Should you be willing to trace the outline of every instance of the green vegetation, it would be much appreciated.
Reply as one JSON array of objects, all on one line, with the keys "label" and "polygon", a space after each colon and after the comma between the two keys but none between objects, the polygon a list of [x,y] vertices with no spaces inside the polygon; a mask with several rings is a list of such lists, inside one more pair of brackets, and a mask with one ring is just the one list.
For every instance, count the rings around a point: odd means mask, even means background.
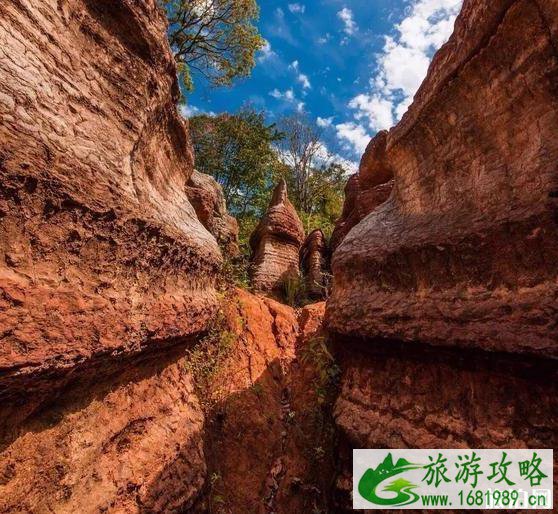
[{"label": "green vegetation", "polygon": [[188,351],[184,363],[186,370],[192,373],[195,385],[198,390],[198,396],[203,407],[208,408],[217,400],[218,392],[213,391],[212,387],[215,377],[221,370],[226,360],[230,355],[237,340],[236,334],[230,330],[224,313],[220,310],[211,326],[212,327],[205,337],[192,349]]},{"label": "green vegetation", "polygon": [[282,135],[277,145],[285,167],[284,175],[289,189],[289,197],[299,213],[307,233],[317,228],[321,228],[326,236],[330,238],[335,222],[339,218],[342,209],[347,170],[329,155],[324,144],[321,139],[321,131],[303,114],[295,114],[282,118],[277,125]]},{"label": "green vegetation", "polygon": [[319,131],[305,118],[299,115],[286,117],[275,124],[266,124],[264,113],[246,107],[236,114],[224,114],[214,117],[205,115],[195,116],[190,119],[190,128],[196,156],[196,166],[199,171],[214,176],[222,186],[229,211],[238,219],[240,228],[239,240],[244,255],[249,256],[249,237],[266,210],[275,184],[280,177],[284,177],[289,188],[289,198],[297,210],[307,233],[320,227],[328,238],[331,234],[335,223],[341,214],[347,170],[328,155],[321,140]]},{"label": "green vegetation", "polygon": [[293,307],[303,303],[305,294],[304,287],[304,281],[302,277],[296,276],[288,276],[283,282],[283,294],[285,303],[290,306]]},{"label": "green vegetation", "polygon": [[257,112],[250,108],[244,108],[239,113],[231,115],[225,114],[213,117],[204,115],[192,117],[190,121],[190,130],[196,157],[196,166],[199,171],[213,176],[221,184],[229,212],[238,219],[240,227],[240,244],[244,253],[249,254],[248,242],[250,235],[267,207],[273,186],[283,167],[273,146],[281,137],[275,126],[266,124],[264,114]]},{"label": "green vegetation", "polygon": [[311,363],[315,369],[317,374],[313,384],[320,403],[324,405],[333,394],[337,386],[340,375],[340,369],[329,349],[329,343],[326,337],[320,336],[309,341],[308,345],[303,348],[301,359],[303,363]]},{"label": "green vegetation", "polygon": [[226,86],[231,84],[235,78],[249,75],[254,67],[256,52],[264,46],[265,42],[259,33],[255,24],[259,17],[259,8],[255,0],[160,0],[161,5],[165,8],[169,22],[169,40],[184,87],[188,91],[193,89],[192,70],[198,73],[215,86]]}]

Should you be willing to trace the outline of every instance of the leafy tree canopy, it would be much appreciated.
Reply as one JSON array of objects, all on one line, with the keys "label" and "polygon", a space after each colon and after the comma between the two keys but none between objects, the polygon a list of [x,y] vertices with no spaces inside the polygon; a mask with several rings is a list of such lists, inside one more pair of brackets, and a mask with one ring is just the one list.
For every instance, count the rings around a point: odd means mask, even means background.
[{"label": "leafy tree canopy", "polygon": [[266,44],[255,25],[259,15],[259,9],[256,0],[160,0],[166,10],[169,21],[169,40],[186,90],[193,89],[192,70],[196,71],[206,78],[211,84],[217,86],[230,85],[235,78],[249,75],[255,64],[255,53]]},{"label": "leafy tree canopy", "polygon": [[214,176],[222,186],[229,211],[239,219],[241,244],[247,253],[249,236],[267,209],[273,188],[279,177],[284,177],[289,187],[289,197],[297,210],[307,233],[320,227],[329,238],[342,209],[347,170],[330,159],[314,128],[303,118],[280,120],[278,125],[266,123],[264,114],[248,107],[235,114],[223,114],[213,117],[205,115],[190,118],[190,128],[196,156],[196,167],[200,171]]},{"label": "leafy tree canopy", "polygon": [[195,116],[190,119],[190,129],[196,157],[196,168],[200,171],[214,176],[222,187],[229,211],[239,219],[241,242],[246,243],[252,230],[267,206],[274,183],[282,172],[282,165],[273,146],[281,137],[275,126],[267,124],[263,114],[248,107],[235,114],[223,114],[213,117],[205,115]]}]

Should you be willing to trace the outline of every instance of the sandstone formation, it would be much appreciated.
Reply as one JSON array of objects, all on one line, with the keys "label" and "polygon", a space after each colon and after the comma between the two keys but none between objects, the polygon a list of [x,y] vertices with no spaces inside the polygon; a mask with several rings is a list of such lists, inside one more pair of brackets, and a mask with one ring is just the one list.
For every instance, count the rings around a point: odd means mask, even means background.
[{"label": "sandstone formation", "polygon": [[327,512],[334,468],[333,445],[333,427],[329,409],[330,399],[323,395],[329,386],[324,377],[331,362],[327,359],[322,346],[324,342],[321,326],[325,305],[320,303],[306,307],[297,315],[293,309],[268,298],[258,297],[238,290],[226,310],[231,329],[237,336],[218,372],[211,378],[209,390],[202,394],[214,401],[206,415],[205,452],[210,480],[193,512],[240,513],[249,512],[287,514],[309,512]]},{"label": "sandstone formation", "polygon": [[307,296],[311,299],[320,299],[326,296],[328,285],[328,253],[327,242],[322,230],[316,229],[308,235],[300,251],[300,256],[301,266],[305,282],[305,291]]},{"label": "sandstone formation", "polygon": [[217,182],[213,177],[194,170],[186,186],[186,193],[196,212],[198,218],[204,226],[216,239],[225,254],[231,257],[235,257],[239,256],[238,237],[239,229],[237,220],[232,216],[228,214],[225,200],[221,186]]},{"label": "sandstone formation", "polygon": [[364,188],[361,184],[361,179],[358,173],[350,177],[345,188],[345,200],[341,217],[337,221],[331,238],[330,245],[332,251],[336,249],[353,227],[362,221],[365,217],[388,199],[393,188],[393,180],[374,186]]},{"label": "sandstone formation", "polygon": [[280,292],[289,280],[297,280],[300,274],[299,263],[299,251],[304,239],[304,230],[302,224],[294,207],[289,200],[285,181],[281,179],[274,191],[268,210],[250,238],[250,244],[252,251],[252,285],[255,290],[265,292]]},{"label": "sandstone formation", "polygon": [[30,512],[173,511],[188,505],[204,481],[200,410],[191,392],[191,381],[175,359],[206,329],[216,310],[215,276],[222,263],[216,240],[198,220],[183,188],[193,173],[193,158],[187,128],[174,107],[179,94],[174,63],[166,38],[166,19],[154,0],[76,0],[55,2],[22,0],[0,4],[0,512]]},{"label": "sandstone formation", "polygon": [[343,369],[342,386],[334,412],[340,440],[338,457],[340,473],[337,478],[336,512],[351,512],[352,472],[352,448],[555,448],[558,443],[558,375],[555,363],[548,360],[477,351],[436,348],[391,341],[359,342],[352,339],[339,339],[340,354],[338,364]]},{"label": "sandstone formation", "polygon": [[[465,0],[451,40],[436,54],[427,77],[407,114],[389,134],[381,133],[370,143],[357,176],[350,181],[344,215],[336,232],[345,234],[333,257],[334,288],[327,306],[326,321],[338,346],[342,386],[334,409],[339,432],[341,472],[337,479],[336,512],[350,509],[352,448],[554,448],[558,442],[557,358],[558,348],[556,257],[557,251],[558,143],[553,135],[558,128],[558,1]],[[374,188],[393,180],[392,193],[371,209],[361,197],[362,183]],[[359,222],[358,210],[367,213]]]},{"label": "sandstone formation", "polygon": [[[334,291],[328,306],[329,327],[335,332],[367,338],[379,337],[434,344],[558,356],[557,294],[557,245],[558,176],[555,164],[558,158],[558,92],[556,88],[558,33],[558,1],[466,0],[451,40],[436,54],[427,77],[402,121],[387,134],[380,133],[368,148],[359,172],[358,183],[377,187],[393,176],[394,183],[392,195],[350,231],[333,257]],[[359,206],[361,196],[348,200]]]}]

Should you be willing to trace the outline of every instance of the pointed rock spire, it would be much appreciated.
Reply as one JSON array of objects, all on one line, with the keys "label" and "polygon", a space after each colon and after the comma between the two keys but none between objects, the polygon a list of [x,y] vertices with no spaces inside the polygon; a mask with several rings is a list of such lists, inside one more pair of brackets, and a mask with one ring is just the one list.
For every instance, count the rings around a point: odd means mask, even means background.
[{"label": "pointed rock spire", "polygon": [[250,241],[252,252],[252,285],[256,290],[264,292],[280,292],[289,279],[298,279],[300,275],[299,262],[299,251],[304,238],[304,231],[303,226],[294,207],[288,198],[287,186],[285,180],[281,179],[275,188],[272,198],[267,211],[252,235]]},{"label": "pointed rock spire", "polygon": [[316,229],[309,234],[302,247],[300,253],[300,258],[301,266],[304,276],[306,293],[310,299],[320,299],[326,297],[328,260],[328,253],[327,242],[324,234],[321,229]]}]

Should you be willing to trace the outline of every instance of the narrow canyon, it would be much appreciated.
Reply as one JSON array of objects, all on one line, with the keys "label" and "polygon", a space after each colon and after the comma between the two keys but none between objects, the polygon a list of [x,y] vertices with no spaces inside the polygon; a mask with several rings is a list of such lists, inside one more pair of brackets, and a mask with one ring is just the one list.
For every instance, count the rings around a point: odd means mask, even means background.
[{"label": "narrow canyon", "polygon": [[[343,513],[351,510],[353,448],[557,448],[558,436],[558,0],[465,0],[450,40],[436,54],[410,109],[393,129],[376,134],[363,155],[358,173],[348,180],[344,208],[329,244],[320,230],[306,234],[283,182],[278,183],[268,210],[252,236],[252,293],[231,284],[228,265],[238,254],[238,224],[227,211],[219,184],[196,169],[188,122],[176,111],[180,93],[173,56],[166,36],[167,19],[155,0],[2,0],[0,8],[0,513]],[[280,288],[304,273],[313,303],[295,308],[281,302]]]}]

